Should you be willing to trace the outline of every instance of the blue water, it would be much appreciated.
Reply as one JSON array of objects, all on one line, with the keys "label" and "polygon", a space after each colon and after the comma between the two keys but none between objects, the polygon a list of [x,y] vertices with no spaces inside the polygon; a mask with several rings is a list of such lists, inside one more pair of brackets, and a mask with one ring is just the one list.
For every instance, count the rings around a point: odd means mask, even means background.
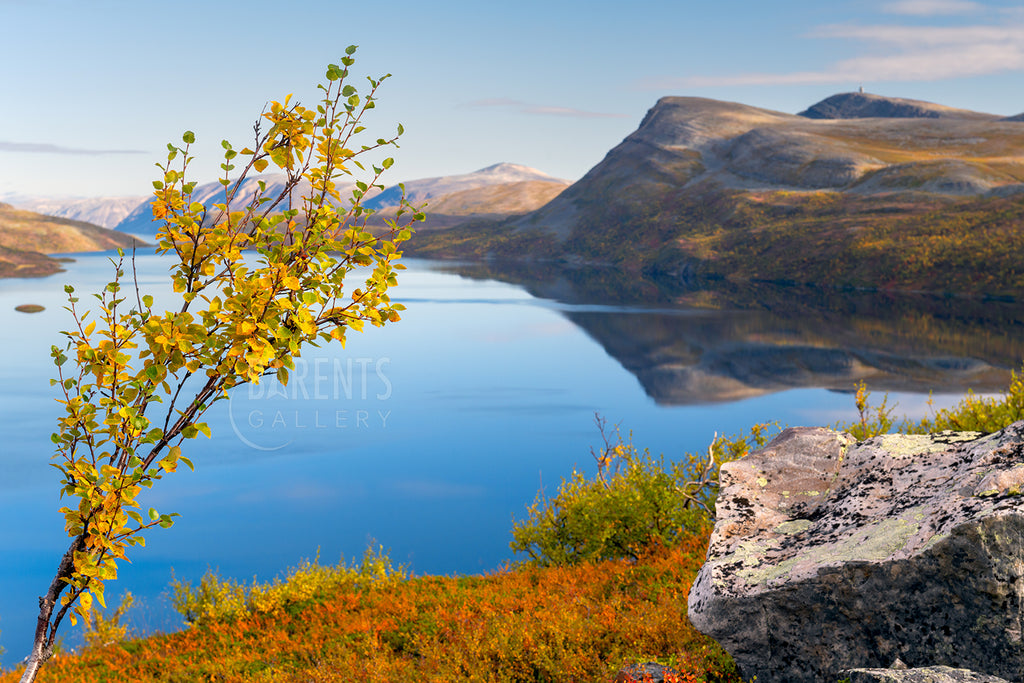
[{"label": "blue water", "polygon": [[[660,404],[650,398],[635,376],[567,316],[572,312],[624,317],[639,311],[626,306],[572,306],[534,297],[518,286],[448,274],[430,263],[412,261],[394,296],[409,306],[401,323],[351,336],[348,345],[309,350],[287,389],[271,384],[234,390],[231,401],[216,404],[209,417],[214,437],[187,443],[186,454],[196,463],[195,473],[183,468],[156,484],[143,504],[182,515],[172,529],[149,532],[146,547],[132,551],[109,595],[128,589],[139,599],[132,617],[138,630],[173,629],[180,625],[164,594],[172,575],[196,581],[209,567],[242,581],[271,578],[318,552],[322,563],[360,557],[368,544],[383,544],[393,560],[417,574],[486,572],[509,560],[509,529],[543,484],[549,494],[574,467],[593,469],[589,448],[599,444],[595,412],[631,431],[637,445],[672,456],[705,449],[716,433],[739,433],[754,423],[826,424],[855,415],[850,395],[812,388],[762,394],[745,400],[680,406]],[[28,653],[38,597],[44,591],[67,544],[58,510],[57,472],[48,466],[51,434],[58,411],[48,380],[54,374],[48,348],[72,322],[64,306],[63,284],[71,281],[81,292],[96,291],[110,278],[109,255],[77,255],[66,272],[45,279],[0,280],[0,347],[6,361],[0,371],[0,548],[0,645],[7,649],[2,662],[9,667]],[[167,299],[166,261],[147,254],[137,261],[143,288]],[[919,394],[894,395],[903,412],[921,413],[926,397]],[[20,303],[41,303],[47,310],[29,316],[12,310]]]}]

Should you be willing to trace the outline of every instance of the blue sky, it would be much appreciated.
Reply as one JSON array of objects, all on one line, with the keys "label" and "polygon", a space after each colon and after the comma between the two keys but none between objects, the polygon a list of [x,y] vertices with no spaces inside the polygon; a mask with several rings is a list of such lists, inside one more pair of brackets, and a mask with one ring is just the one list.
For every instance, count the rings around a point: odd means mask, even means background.
[{"label": "blue sky", "polygon": [[311,104],[326,64],[338,59],[348,44],[358,44],[356,72],[369,75],[394,74],[383,88],[371,129],[385,135],[400,121],[407,130],[390,181],[463,173],[504,161],[528,165],[558,177],[576,180],[635,128],[659,96],[694,95],[734,101],[794,113],[834,93],[855,90],[862,82],[866,91],[1009,115],[1024,111],[1024,4],[959,0],[782,0],[771,2],[660,0],[605,1],[521,0],[514,2],[391,0],[387,3],[316,0],[300,2],[189,0],[0,0],[0,87],[5,105],[0,111],[0,191],[50,195],[146,195],[166,144],[189,128],[198,134],[196,179],[207,182],[216,176],[221,138],[243,146],[264,103],[291,93]]}]

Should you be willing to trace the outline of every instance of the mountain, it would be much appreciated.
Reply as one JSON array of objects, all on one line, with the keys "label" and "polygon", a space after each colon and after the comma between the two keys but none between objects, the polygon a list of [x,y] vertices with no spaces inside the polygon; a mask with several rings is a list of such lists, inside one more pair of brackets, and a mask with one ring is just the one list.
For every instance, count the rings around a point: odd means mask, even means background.
[{"label": "mountain", "polygon": [[[425,206],[426,220],[417,226],[418,230],[448,228],[473,221],[496,220],[527,213],[543,206],[559,195],[570,183],[529,167],[508,163],[499,163],[471,173],[414,180],[403,183],[407,199],[417,206]],[[395,216],[402,189],[393,185],[367,202],[367,206],[378,211],[378,218],[391,218]]]},{"label": "mountain", "polygon": [[140,196],[122,197],[69,198],[53,198],[19,195],[6,195],[2,198],[8,203],[19,208],[46,215],[65,218],[89,223],[107,228],[113,228],[118,224],[146,198]]},{"label": "mountain", "polygon": [[[529,182],[544,182],[558,184],[565,186],[568,182],[551,176],[530,167],[508,163],[498,163],[471,173],[427,178],[403,182],[407,199],[416,205],[439,197],[469,190],[492,186],[507,185]],[[402,191],[397,185],[388,188],[367,203],[367,207],[377,210],[397,205]]]},{"label": "mountain", "polygon": [[24,277],[48,275],[62,270],[58,261],[43,254],[106,250],[118,247],[129,247],[140,242],[127,235],[84,222],[63,218],[47,216],[16,208],[8,204],[0,203],[0,277]]},{"label": "mountain", "polygon": [[[663,97],[648,113],[637,130],[607,154],[601,162],[553,202],[516,223],[520,226],[536,226],[561,238],[566,236],[580,219],[607,204],[632,204],[648,196],[681,189],[706,189],[709,185],[746,191],[802,191],[831,190],[872,194],[907,191],[951,195],[980,195],[1000,186],[1024,186],[1024,126],[989,115],[944,108],[937,105],[914,104],[927,118],[908,118],[912,101],[850,93],[825,100],[811,109],[837,98],[840,104],[872,97],[882,110],[901,112],[900,117],[874,118],[813,119],[739,104],[692,97]],[[857,108],[839,107],[848,116],[854,116]]]},{"label": "mountain", "polygon": [[[436,234],[419,234],[407,249],[426,257],[480,257],[554,259],[577,263],[612,264],[678,278],[708,277],[815,283],[832,286],[901,289],[1024,296],[1024,194],[1024,124],[1016,121],[914,101],[851,94],[829,98],[832,115],[852,118],[819,119],[698,97],[664,97],[648,112],[638,127],[582,178],[538,210],[502,221],[462,226]],[[867,116],[886,112],[897,116]]]},{"label": "mountain", "polygon": [[[135,206],[115,227],[118,231],[147,236],[156,234],[159,225],[154,223],[151,205],[152,198],[147,198]],[[268,173],[247,178],[238,190],[233,200],[234,206],[241,206],[250,201],[258,190],[259,181],[264,181],[266,189],[263,196],[274,197],[282,191],[286,182],[286,175]],[[224,202],[226,195],[225,187],[217,180],[196,187],[192,195],[192,201],[199,201],[209,208],[215,204]],[[351,187],[343,188],[343,193],[351,191]]]},{"label": "mountain", "polygon": [[997,120],[998,116],[968,110],[958,109],[924,101],[883,96],[861,92],[835,94],[797,114],[804,117],[814,119],[890,118],[943,118],[985,120]]},{"label": "mountain", "polygon": [[[514,214],[522,214],[544,205],[569,184],[529,167],[506,163],[499,163],[472,173],[412,180],[403,183],[407,198],[416,206],[427,204],[427,220],[423,227],[448,227],[464,222],[470,218],[501,218]],[[149,200],[140,204],[115,227],[119,230],[140,235],[154,235],[157,227],[153,222]],[[397,184],[382,191],[368,193],[364,206],[379,212],[379,218],[394,218],[401,195],[401,189]],[[267,185],[265,196],[273,196],[284,188],[285,178],[284,174],[265,174],[245,180],[235,201],[244,203],[252,199],[261,178]],[[208,206],[224,201],[224,188],[218,181],[197,186],[192,199]],[[341,195],[346,198],[356,186],[352,183],[341,187]]]}]

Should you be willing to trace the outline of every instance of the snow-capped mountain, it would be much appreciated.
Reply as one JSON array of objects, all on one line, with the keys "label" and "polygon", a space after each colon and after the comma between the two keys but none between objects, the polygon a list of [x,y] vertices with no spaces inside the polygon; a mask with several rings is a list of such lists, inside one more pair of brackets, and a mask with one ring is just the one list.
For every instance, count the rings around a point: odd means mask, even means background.
[{"label": "snow-capped mountain", "polygon": [[[532,168],[510,163],[499,163],[471,173],[411,180],[404,183],[407,197],[415,204],[419,204],[469,190],[519,183],[553,183],[561,188],[569,183]],[[156,226],[153,222],[149,199],[137,206],[115,229],[141,235],[153,235],[156,231]],[[284,186],[285,178],[284,174],[265,174],[244,180],[235,201],[240,206],[251,199],[257,188],[258,181],[263,180],[267,187],[265,196],[275,196]],[[367,199],[364,204],[368,209],[383,210],[397,206],[401,196],[401,191],[397,184]],[[192,199],[208,206],[224,201],[224,187],[217,181],[197,186]],[[354,183],[341,188],[341,195],[346,198],[354,187]]]},{"label": "snow-capped mountain", "polygon": [[[463,191],[495,185],[502,185],[532,181],[537,181],[567,184],[569,182],[551,176],[540,171],[526,166],[509,163],[498,163],[471,173],[419,179],[403,183],[405,188],[407,198],[414,204],[419,204],[430,199]],[[401,196],[401,189],[396,185],[388,188],[372,199],[366,202],[367,207],[377,210],[397,205]]]},{"label": "snow-capped mountain", "polygon": [[[267,173],[246,178],[239,187],[233,199],[233,207],[241,207],[251,201],[256,192],[260,181],[265,183],[264,197],[276,198],[284,188],[286,181],[286,175]],[[158,226],[153,222],[153,218],[150,199],[146,199],[135,207],[115,228],[121,231],[141,235],[154,235]],[[209,207],[224,202],[226,194],[224,186],[218,181],[196,186],[192,196],[192,201],[198,201]],[[308,184],[300,184],[297,192],[293,194],[296,200],[304,193],[308,191]],[[349,194],[355,184],[339,186],[343,197]]]}]

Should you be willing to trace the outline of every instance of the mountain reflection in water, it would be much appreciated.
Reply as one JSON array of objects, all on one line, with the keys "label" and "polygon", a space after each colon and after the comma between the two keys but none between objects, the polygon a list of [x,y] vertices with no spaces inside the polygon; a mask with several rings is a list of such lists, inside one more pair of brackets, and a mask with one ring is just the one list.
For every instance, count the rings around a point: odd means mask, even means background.
[{"label": "mountain reflection in water", "polygon": [[668,285],[606,268],[562,268],[490,262],[485,264],[453,264],[443,269],[473,279],[493,279],[523,286],[531,295],[546,299],[597,342],[638,379],[649,396],[662,405],[684,405],[730,401],[796,388],[822,388],[847,392],[861,379],[874,391],[960,393],[970,389],[980,393],[1003,391],[1024,358],[1024,304],[997,300],[983,301],[921,294],[827,291],[801,286],[715,282],[699,289]]}]

